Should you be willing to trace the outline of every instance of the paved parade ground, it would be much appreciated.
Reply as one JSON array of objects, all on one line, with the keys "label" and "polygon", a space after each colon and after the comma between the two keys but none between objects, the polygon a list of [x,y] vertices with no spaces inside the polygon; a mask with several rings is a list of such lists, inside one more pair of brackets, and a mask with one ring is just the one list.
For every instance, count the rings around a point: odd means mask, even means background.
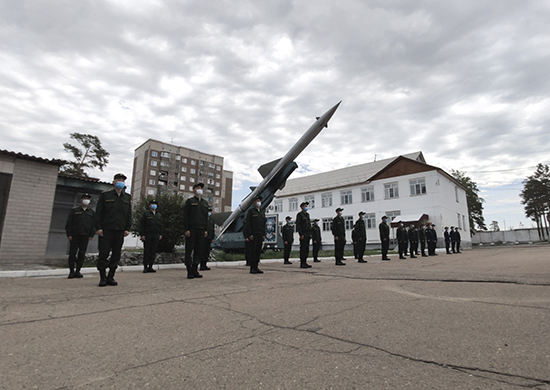
[{"label": "paved parade ground", "polygon": [[64,277],[0,278],[0,345],[1,389],[448,389],[550,389],[550,258],[549,245],[476,248],[459,254],[414,259],[385,261],[370,257],[365,265],[348,259],[346,266],[337,267],[329,258],[307,270],[280,263],[261,264],[264,275],[250,275],[245,266],[217,267],[203,273],[204,279],[187,280],[185,269],[161,269],[157,273],[121,272],[116,275],[119,286],[99,288],[97,274],[69,280]]}]

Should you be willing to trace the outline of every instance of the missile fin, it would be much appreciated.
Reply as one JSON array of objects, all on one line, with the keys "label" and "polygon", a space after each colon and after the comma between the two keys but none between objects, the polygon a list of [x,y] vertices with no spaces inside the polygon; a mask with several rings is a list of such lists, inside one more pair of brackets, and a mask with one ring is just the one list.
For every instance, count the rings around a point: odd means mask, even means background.
[{"label": "missile fin", "polygon": [[281,158],[275,160],[265,164],[259,167],[258,170],[259,172],[262,176],[264,178],[269,174],[281,159]]}]

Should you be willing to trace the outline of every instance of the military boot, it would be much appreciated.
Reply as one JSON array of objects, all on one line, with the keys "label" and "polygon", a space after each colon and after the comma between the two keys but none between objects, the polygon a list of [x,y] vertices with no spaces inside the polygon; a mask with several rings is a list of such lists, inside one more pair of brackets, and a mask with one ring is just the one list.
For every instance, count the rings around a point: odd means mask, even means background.
[{"label": "military boot", "polygon": [[193,279],[195,277],[194,274],[192,267],[193,266],[186,265],[187,273],[187,278],[189,279]]},{"label": "military boot", "polygon": [[199,264],[194,264],[193,267],[193,273],[195,278],[201,278],[203,277],[200,273],[199,275],[198,268]]},{"label": "military boot", "polygon": [[99,270],[100,276],[100,281],[98,285],[99,287],[103,287],[107,285],[106,278],[106,272],[104,268],[103,270]]},{"label": "military boot", "polygon": [[148,271],[148,267],[145,263],[144,266],[143,273],[147,273]]},{"label": "military boot", "polygon": [[115,268],[110,268],[109,271],[108,276],[107,274],[106,284],[110,286],[115,286],[119,284],[115,281],[114,277],[116,270]]},{"label": "military boot", "polygon": [[151,273],[155,273],[156,271],[153,267],[152,263],[151,265],[150,263],[147,270],[147,272]]}]

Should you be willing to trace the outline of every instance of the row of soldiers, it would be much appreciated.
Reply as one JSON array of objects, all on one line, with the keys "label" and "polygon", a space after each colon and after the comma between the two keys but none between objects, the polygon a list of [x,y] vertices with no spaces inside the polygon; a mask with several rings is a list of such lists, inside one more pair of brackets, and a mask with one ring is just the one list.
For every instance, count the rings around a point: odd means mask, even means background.
[{"label": "row of soldiers", "polygon": [[[402,222],[400,223],[397,232],[398,250],[400,259],[404,259],[410,249],[410,258],[416,258],[415,254],[419,256],[418,247],[420,243],[422,257],[432,256],[436,256],[437,236],[434,224],[428,222],[426,225],[421,224],[419,229],[412,223],[407,230]],[[452,241],[452,253],[460,253],[460,244],[461,238],[458,228],[451,227],[451,231],[449,234],[448,227],[445,227],[444,235],[446,246],[446,253],[451,254],[449,246]],[[424,253],[427,245],[428,254]]]},{"label": "row of soldiers", "polygon": [[[127,177],[121,173],[114,175],[112,190],[103,192],[99,198],[95,212],[89,206],[92,195],[84,194],[81,198],[81,205],[72,209],[68,216],[65,228],[70,245],[69,250],[69,279],[82,278],[81,269],[83,265],[88,244],[97,233],[99,240],[99,254],[97,266],[100,276],[99,287],[118,285],[114,278],[120,258],[124,239],[130,233],[132,221],[131,195],[125,192]],[[204,270],[209,270],[206,264],[210,253],[210,249],[214,236],[214,224],[211,218],[211,209],[206,201],[202,199],[203,183],[198,183],[193,186],[194,195],[184,203],[183,227],[185,238],[185,261],[188,279],[202,278],[198,271],[199,266]],[[140,223],[139,235],[144,244],[144,273],[155,272],[153,264],[158,244],[162,237],[162,216],[157,210],[157,202],[153,200],[148,203],[149,210],[143,213]]]}]

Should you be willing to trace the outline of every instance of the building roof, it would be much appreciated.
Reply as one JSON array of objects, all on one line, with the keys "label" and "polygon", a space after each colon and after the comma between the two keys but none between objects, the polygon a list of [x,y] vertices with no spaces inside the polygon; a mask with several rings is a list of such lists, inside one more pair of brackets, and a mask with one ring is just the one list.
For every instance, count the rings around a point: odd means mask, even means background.
[{"label": "building roof", "polygon": [[367,182],[374,176],[400,157],[411,159],[426,164],[423,155],[421,151],[372,162],[344,168],[318,174],[292,179],[287,181],[285,188],[277,193],[279,197],[302,193],[320,191],[335,188],[350,186]]},{"label": "building roof", "polygon": [[11,156],[22,159],[28,160],[50,164],[60,166],[66,163],[67,163],[67,161],[59,159],[47,159],[26,154],[10,151],[4,150],[0,150],[0,154],[8,155]]}]

